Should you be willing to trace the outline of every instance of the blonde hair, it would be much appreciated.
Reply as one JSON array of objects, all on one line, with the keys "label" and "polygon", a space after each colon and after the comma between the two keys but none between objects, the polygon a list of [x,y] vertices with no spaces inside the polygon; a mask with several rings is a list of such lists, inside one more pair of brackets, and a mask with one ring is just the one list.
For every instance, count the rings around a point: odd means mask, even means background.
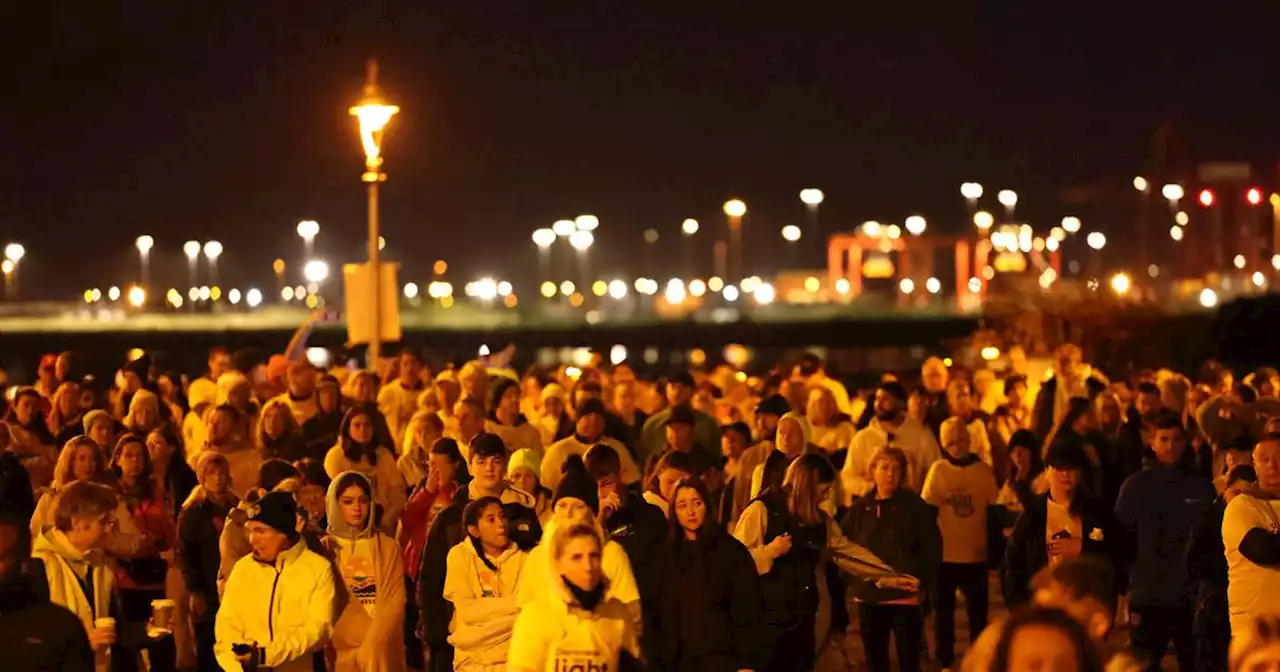
[{"label": "blonde hair", "polygon": [[823,521],[823,512],[820,507],[826,501],[821,495],[822,488],[835,482],[835,471],[828,460],[821,455],[809,453],[796,458],[788,468],[783,483],[789,512],[804,525],[813,525]]},{"label": "blonde hair", "polygon": [[569,543],[573,540],[579,538],[592,538],[596,543],[599,550],[603,552],[603,542],[599,532],[595,526],[587,522],[577,522],[571,524],[557,527],[552,538],[553,559],[558,560],[562,557]]},{"label": "blonde hair", "polygon": [[898,487],[901,488],[906,484],[909,471],[909,460],[904,451],[899,448],[891,446],[884,446],[876,451],[869,461],[866,474],[869,480],[870,480],[879,462],[890,461],[897,463],[900,469]]},{"label": "blonde hair", "polygon": [[1228,662],[1228,669],[1233,672],[1244,669],[1244,665],[1250,656],[1266,648],[1280,643],[1280,616],[1269,614],[1264,614],[1251,619],[1248,625],[1240,632],[1234,632],[1229,651]]}]

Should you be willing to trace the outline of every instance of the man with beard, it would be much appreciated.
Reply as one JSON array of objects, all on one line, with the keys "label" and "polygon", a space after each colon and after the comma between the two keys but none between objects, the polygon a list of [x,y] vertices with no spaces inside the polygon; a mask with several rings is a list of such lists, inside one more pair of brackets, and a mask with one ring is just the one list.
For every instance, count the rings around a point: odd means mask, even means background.
[{"label": "man with beard", "polygon": [[907,455],[910,467],[904,477],[903,487],[918,492],[922,486],[929,469],[942,456],[939,444],[929,429],[906,414],[907,392],[899,382],[882,382],[876,392],[873,403],[875,415],[870,424],[854,435],[842,473],[846,499],[859,496],[869,491],[872,485],[868,471],[871,459],[879,449],[890,445],[899,448]]}]

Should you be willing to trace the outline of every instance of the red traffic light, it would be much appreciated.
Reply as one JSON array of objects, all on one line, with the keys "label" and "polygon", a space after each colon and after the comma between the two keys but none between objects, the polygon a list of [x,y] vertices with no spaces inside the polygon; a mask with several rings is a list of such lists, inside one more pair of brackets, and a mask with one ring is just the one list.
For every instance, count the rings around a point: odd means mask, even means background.
[{"label": "red traffic light", "polygon": [[1253,187],[1246,192],[1246,200],[1252,205],[1259,205],[1262,201],[1262,193],[1260,189]]},{"label": "red traffic light", "polygon": [[1199,201],[1205,208],[1210,207],[1213,205],[1215,198],[1213,191],[1204,188],[1199,195]]}]

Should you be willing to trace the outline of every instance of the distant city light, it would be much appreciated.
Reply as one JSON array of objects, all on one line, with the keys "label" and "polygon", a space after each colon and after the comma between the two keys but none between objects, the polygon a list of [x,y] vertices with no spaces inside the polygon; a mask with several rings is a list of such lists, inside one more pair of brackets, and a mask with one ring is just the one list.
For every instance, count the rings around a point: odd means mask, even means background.
[{"label": "distant city light", "polygon": [[192,240],[184,243],[183,248],[184,253],[190,262],[194,262],[200,254],[201,248],[201,244],[197,241]]},{"label": "distant city light", "polygon": [[497,283],[496,287],[498,296],[507,297],[513,294],[513,286],[509,281],[503,280]]},{"label": "distant city light", "polygon": [[408,299],[418,298],[420,289],[418,284],[413,282],[407,282],[403,288],[403,296]]},{"label": "distant city light", "polygon": [[1100,232],[1093,232],[1087,235],[1086,241],[1089,247],[1095,250],[1102,250],[1105,246],[1107,241],[1105,235]]},{"label": "distant city light", "polygon": [[622,279],[614,279],[608,283],[608,295],[615,300],[625,298],[628,292],[627,284]]},{"label": "distant city light", "polygon": [[580,252],[584,252],[590,248],[594,242],[594,235],[589,231],[576,231],[569,236],[570,245],[576,250]]},{"label": "distant city light", "polygon": [[109,300],[113,302],[118,301],[121,296],[121,290],[116,286],[111,286],[108,290],[107,295]]},{"label": "distant city light", "polygon": [[256,288],[251,288],[246,292],[245,299],[246,303],[250,308],[254,308],[260,305],[263,299],[262,292]]},{"label": "distant city light", "polygon": [[1072,216],[1065,216],[1061,221],[1061,226],[1063,230],[1069,234],[1073,234],[1078,233],[1081,229],[1081,221],[1078,217]]},{"label": "distant city light", "polygon": [[1215,291],[1209,288],[1204,288],[1199,295],[1199,302],[1202,307],[1211,308],[1217,305],[1218,301],[1218,297]]},{"label": "distant city light", "polygon": [[1252,275],[1252,280],[1255,286],[1262,287],[1265,283],[1265,276],[1260,272],[1254,272]]},{"label": "distant city light", "polygon": [[694,235],[698,232],[700,227],[699,223],[696,219],[688,218],[681,223],[681,231],[686,236],[690,236]]},{"label": "distant city light", "polygon": [[1005,189],[998,192],[997,197],[998,202],[1007,207],[1014,207],[1018,201],[1017,193],[1012,190]]},{"label": "distant city light", "polygon": [[960,191],[961,195],[968,200],[973,201],[981,198],[984,192],[983,186],[979,183],[973,182],[966,182],[961,184]]},{"label": "distant city light", "polygon": [[818,278],[813,276],[807,277],[804,282],[804,287],[807,292],[811,294],[815,294],[819,291],[821,284]]},{"label": "distant city light", "polygon": [[1256,187],[1251,187],[1246,193],[1246,199],[1249,204],[1254,205],[1259,205],[1262,201],[1262,191]]},{"label": "distant city light", "polygon": [[1184,236],[1184,230],[1182,227],[1174,225],[1170,230],[1170,234],[1171,238],[1175,241],[1181,241]]},{"label": "distant city light", "polygon": [[899,283],[899,289],[904,294],[910,294],[914,292],[915,288],[914,282],[909,278],[904,278]]},{"label": "distant city light", "polygon": [[575,226],[577,230],[584,231],[595,231],[599,225],[599,219],[595,215],[587,214],[579,215],[575,220]]},{"label": "distant city light", "polygon": [[135,308],[140,308],[146,303],[147,297],[147,293],[145,289],[140,286],[135,285],[128,290],[127,300],[129,304]]},{"label": "distant city light", "polygon": [[822,190],[814,188],[801,189],[799,196],[801,201],[808,206],[818,206],[824,201],[825,196]]},{"label": "distant city light", "polygon": [[688,291],[693,297],[697,298],[701,297],[705,294],[707,289],[706,284],[702,279],[694,279],[688,283]]},{"label": "distant city light", "polygon": [[753,292],[753,296],[756,302],[762,305],[766,305],[770,304],[775,300],[776,296],[775,290],[772,284],[766,283],[760,283]]},{"label": "distant city light", "polygon": [[968,281],[967,285],[970,292],[973,293],[979,293],[982,288],[982,280],[977,277],[971,277]]},{"label": "distant city light", "polygon": [[866,236],[876,238],[881,235],[882,227],[880,223],[873,220],[863,222],[862,229],[862,233]]},{"label": "distant city light", "polygon": [[540,293],[545,298],[553,298],[556,294],[558,290],[556,284],[550,281],[544,281],[540,287]]},{"label": "distant city light", "polygon": [[901,238],[901,228],[895,224],[889,224],[885,229],[885,234],[889,239],[894,240]]},{"label": "distant city light", "polygon": [[1233,260],[1233,264],[1236,269],[1244,269],[1246,265],[1246,258],[1242,255],[1236,255]]},{"label": "distant city light", "polygon": [[906,218],[904,225],[908,233],[916,236],[920,235],[926,230],[927,224],[923,216],[913,215]]},{"label": "distant city light", "polygon": [[239,289],[232,288],[227,294],[228,300],[232,305],[238,305],[242,299],[242,295]]},{"label": "distant city light", "polygon": [[1189,221],[1189,215],[1184,211],[1180,211],[1175,214],[1174,219],[1176,224],[1180,226],[1184,226],[1188,225]]},{"label": "distant city light", "polygon": [[1061,244],[1058,239],[1052,237],[1044,241],[1044,245],[1046,250],[1050,252],[1055,252],[1059,250]]},{"label": "distant city light", "polygon": [[598,280],[593,283],[591,288],[592,294],[598,297],[602,297],[606,295],[608,290],[608,284],[602,280]]},{"label": "distant city light", "polygon": [[211,262],[215,262],[221,255],[223,251],[223,245],[218,241],[209,241],[204,244],[203,249],[205,255]]},{"label": "distant city light", "polygon": [[718,276],[713,276],[707,281],[708,289],[714,292],[721,292],[725,286],[724,281]]},{"label": "distant city light", "polygon": [[1200,192],[1198,199],[1201,205],[1206,208],[1211,207],[1215,200],[1214,191],[1207,189],[1205,189]]},{"label": "distant city light", "polygon": [[[281,298],[286,302],[292,301],[295,295],[293,287],[287,286],[281,289]],[[192,287],[192,300],[196,300],[198,297],[198,289]]]},{"label": "distant city light", "polygon": [[562,295],[567,297],[575,293],[575,284],[571,281],[566,280],[560,284],[560,291]]},{"label": "distant city light", "polygon": [[329,275],[329,267],[327,263],[321,260],[311,260],[306,263],[303,270],[304,278],[309,282],[320,283],[325,281]]},{"label": "distant city light", "polygon": [[799,241],[802,235],[800,227],[793,225],[787,225],[782,227],[781,232],[782,238],[788,242],[792,242],[793,243]]},{"label": "distant city light", "polygon": [[555,232],[549,228],[539,228],[534,231],[532,235],[532,240],[537,247],[544,250],[550,247],[555,241],[557,237]]},{"label": "distant city light", "polygon": [[723,210],[724,214],[732,218],[740,218],[746,214],[747,208],[744,202],[739,199],[731,199],[723,204]]},{"label": "distant city light", "polygon": [[4,249],[4,258],[13,262],[16,264],[21,261],[25,254],[25,248],[22,244],[16,243],[8,243]]},{"label": "distant city light", "polygon": [[1131,278],[1125,273],[1117,273],[1111,277],[1110,284],[1111,288],[1117,295],[1122,297],[1128,294],[1131,287]]},{"label": "distant city light", "polygon": [[557,220],[552,227],[553,233],[560,237],[570,237],[576,230],[576,223],[572,220]]},{"label": "distant city light", "polygon": [[1178,184],[1171,183],[1163,186],[1161,192],[1162,196],[1168,200],[1173,201],[1177,201],[1183,198],[1185,194],[1185,192],[1182,186]]},{"label": "distant city light", "polygon": [[984,211],[978,211],[973,216],[973,221],[976,227],[983,231],[990,229],[994,223],[994,217],[990,212]]},{"label": "distant city light", "polygon": [[147,255],[154,246],[154,238],[149,235],[141,235],[135,240],[135,245],[138,251],[143,255]]},{"label": "distant city light", "polygon": [[1000,352],[999,348],[992,346],[986,346],[981,349],[980,355],[984,361],[994,361],[1000,358]]},{"label": "distant city light", "polygon": [[668,282],[664,293],[664,297],[669,304],[676,305],[682,304],[686,297],[686,290],[683,281],[679,279],[673,279]]},{"label": "distant city light", "polygon": [[1142,176],[1138,176],[1133,178],[1133,186],[1137,191],[1145,193],[1149,190],[1150,186],[1148,180]]},{"label": "distant city light", "polygon": [[837,292],[842,295],[848,295],[851,289],[850,283],[848,279],[844,277],[837,279],[835,286]]},{"label": "distant city light", "polygon": [[739,298],[740,294],[739,289],[733,285],[725,285],[721,294],[726,302],[734,302]]},{"label": "distant city light", "polygon": [[936,294],[940,292],[941,288],[940,280],[934,277],[931,277],[926,280],[925,286],[927,291],[932,294]]}]

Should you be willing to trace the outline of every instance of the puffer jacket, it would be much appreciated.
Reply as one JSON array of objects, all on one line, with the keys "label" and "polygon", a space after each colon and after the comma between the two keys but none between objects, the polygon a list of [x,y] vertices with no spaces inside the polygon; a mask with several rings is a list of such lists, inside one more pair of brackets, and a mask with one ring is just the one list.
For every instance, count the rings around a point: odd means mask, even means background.
[{"label": "puffer jacket", "polygon": [[280,554],[273,563],[264,563],[251,554],[237,561],[228,578],[215,626],[216,641],[214,651],[219,664],[228,672],[240,672],[242,668],[232,648],[236,644],[256,644],[263,649],[261,667],[271,668],[279,672],[310,672],[313,662],[311,653],[324,647],[331,637],[334,618],[335,589],[332,566],[328,560],[309,550],[301,540]]},{"label": "puffer jacket", "polygon": [[[942,541],[938,526],[936,509],[911,490],[900,489],[887,499],[877,499],[874,491],[856,500],[844,517],[842,528],[848,540],[864,547],[893,567],[921,579],[923,594],[930,594],[941,560]],[[854,593],[859,600],[875,603],[919,597],[917,593],[878,588],[874,582],[859,580],[854,584]]]}]

